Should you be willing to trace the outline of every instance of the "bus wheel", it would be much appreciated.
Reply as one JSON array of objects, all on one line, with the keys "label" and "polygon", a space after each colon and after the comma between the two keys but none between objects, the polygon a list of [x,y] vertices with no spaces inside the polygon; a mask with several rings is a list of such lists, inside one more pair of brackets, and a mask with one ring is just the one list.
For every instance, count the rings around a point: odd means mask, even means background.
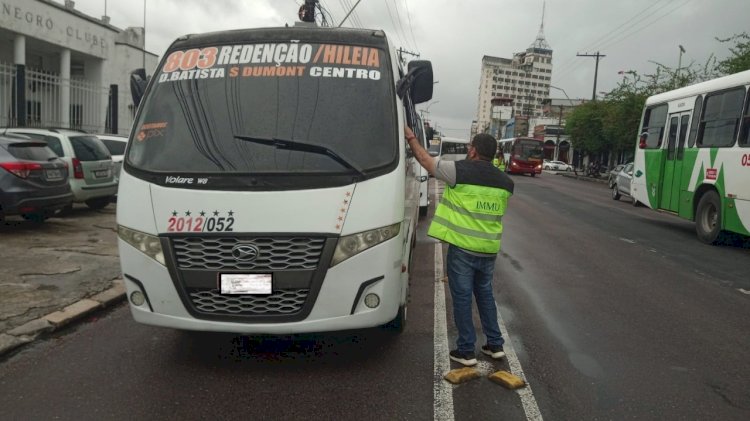
[{"label": "bus wheel", "polygon": [[534,172],[532,172],[531,175],[531,177],[535,177],[536,173]]},{"label": "bus wheel", "polygon": [[714,244],[720,236],[721,230],[721,214],[720,199],[717,193],[713,190],[705,193],[701,198],[698,204],[695,217],[696,231],[699,240],[707,244]]},{"label": "bus wheel", "polygon": [[616,184],[613,184],[612,189],[612,199],[615,200],[619,200],[621,196],[621,195],[618,190]]}]

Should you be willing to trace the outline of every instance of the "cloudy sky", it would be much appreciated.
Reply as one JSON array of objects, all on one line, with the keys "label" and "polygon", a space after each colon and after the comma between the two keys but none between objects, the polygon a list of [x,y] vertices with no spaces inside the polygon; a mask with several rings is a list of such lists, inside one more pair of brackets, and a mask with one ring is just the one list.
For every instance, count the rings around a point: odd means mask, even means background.
[{"label": "cloudy sky", "polygon": [[[597,91],[610,91],[622,77],[617,71],[630,70],[647,73],[654,70],[654,61],[676,68],[679,60],[679,44],[685,48],[681,64],[704,64],[712,53],[720,59],[728,55],[728,45],[715,40],[750,30],[747,21],[750,4],[747,0],[547,0],[544,33],[553,50],[553,85],[562,88],[572,98],[588,98],[592,96],[595,59],[577,58],[576,53],[601,53],[607,56],[600,61]],[[436,83],[433,101],[421,107],[429,106],[429,117],[443,131],[452,136],[468,136],[470,125],[476,114],[481,60],[484,55],[511,58],[513,53],[525,50],[536,38],[542,18],[542,0],[362,0],[344,26],[384,29],[397,44],[433,62]],[[236,28],[277,26],[295,22],[299,0],[75,0],[76,9],[98,18],[107,13],[116,27],[143,26],[145,2],[146,49],[160,55],[175,38],[183,34]],[[356,0],[321,0],[337,25]],[[552,89],[551,97],[563,97],[562,91]]]}]

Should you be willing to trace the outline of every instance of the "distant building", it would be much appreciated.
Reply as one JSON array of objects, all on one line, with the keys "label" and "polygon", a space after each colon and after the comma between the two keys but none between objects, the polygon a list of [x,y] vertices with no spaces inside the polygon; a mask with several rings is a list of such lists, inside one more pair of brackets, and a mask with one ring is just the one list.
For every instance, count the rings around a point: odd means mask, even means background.
[{"label": "distant building", "polygon": [[84,129],[93,132],[116,132],[126,134],[130,129],[135,111],[130,91],[130,74],[134,69],[145,68],[147,74],[152,74],[157,64],[157,56],[144,50],[144,28],[119,29],[109,23],[109,17],[95,18],[77,11],[73,1],[65,0],[64,4],[48,0],[3,0],[0,5],[0,126],[48,126]]},{"label": "distant building", "polygon": [[585,100],[564,98],[566,99],[560,99],[551,98],[543,101],[543,117],[533,122],[534,137],[544,140],[544,158],[550,160],[558,160],[568,163],[580,165],[580,154],[572,148],[570,137],[564,131],[566,117],[578,106],[588,101]]},{"label": "distant building", "polygon": [[552,69],[552,55],[553,51],[545,39],[543,30],[544,16],[536,39],[529,48],[522,52],[516,53],[509,59],[484,55],[482,61],[477,109],[477,132],[490,132],[491,128],[502,127],[506,121],[492,124],[493,101],[503,100],[512,107],[512,116],[538,117],[543,114],[542,101],[549,97]]}]

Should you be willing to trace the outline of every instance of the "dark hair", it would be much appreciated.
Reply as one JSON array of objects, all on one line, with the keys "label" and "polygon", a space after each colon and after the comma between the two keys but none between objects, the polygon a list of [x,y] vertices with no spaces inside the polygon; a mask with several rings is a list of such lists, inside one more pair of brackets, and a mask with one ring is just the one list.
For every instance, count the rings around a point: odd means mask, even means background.
[{"label": "dark hair", "polygon": [[497,149],[497,142],[494,137],[488,134],[484,133],[479,134],[475,135],[471,143],[475,149],[482,160],[491,161],[494,156]]}]

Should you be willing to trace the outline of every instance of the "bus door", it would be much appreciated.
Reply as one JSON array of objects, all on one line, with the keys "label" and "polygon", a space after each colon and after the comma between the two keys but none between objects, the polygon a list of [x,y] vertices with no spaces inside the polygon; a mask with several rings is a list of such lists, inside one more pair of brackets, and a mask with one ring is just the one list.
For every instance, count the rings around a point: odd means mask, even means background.
[{"label": "bus door", "polygon": [[668,127],[667,140],[667,154],[664,166],[662,192],[659,208],[675,212],[679,211],[680,192],[682,184],[683,161],[685,145],[691,112],[684,112],[670,114]]}]

